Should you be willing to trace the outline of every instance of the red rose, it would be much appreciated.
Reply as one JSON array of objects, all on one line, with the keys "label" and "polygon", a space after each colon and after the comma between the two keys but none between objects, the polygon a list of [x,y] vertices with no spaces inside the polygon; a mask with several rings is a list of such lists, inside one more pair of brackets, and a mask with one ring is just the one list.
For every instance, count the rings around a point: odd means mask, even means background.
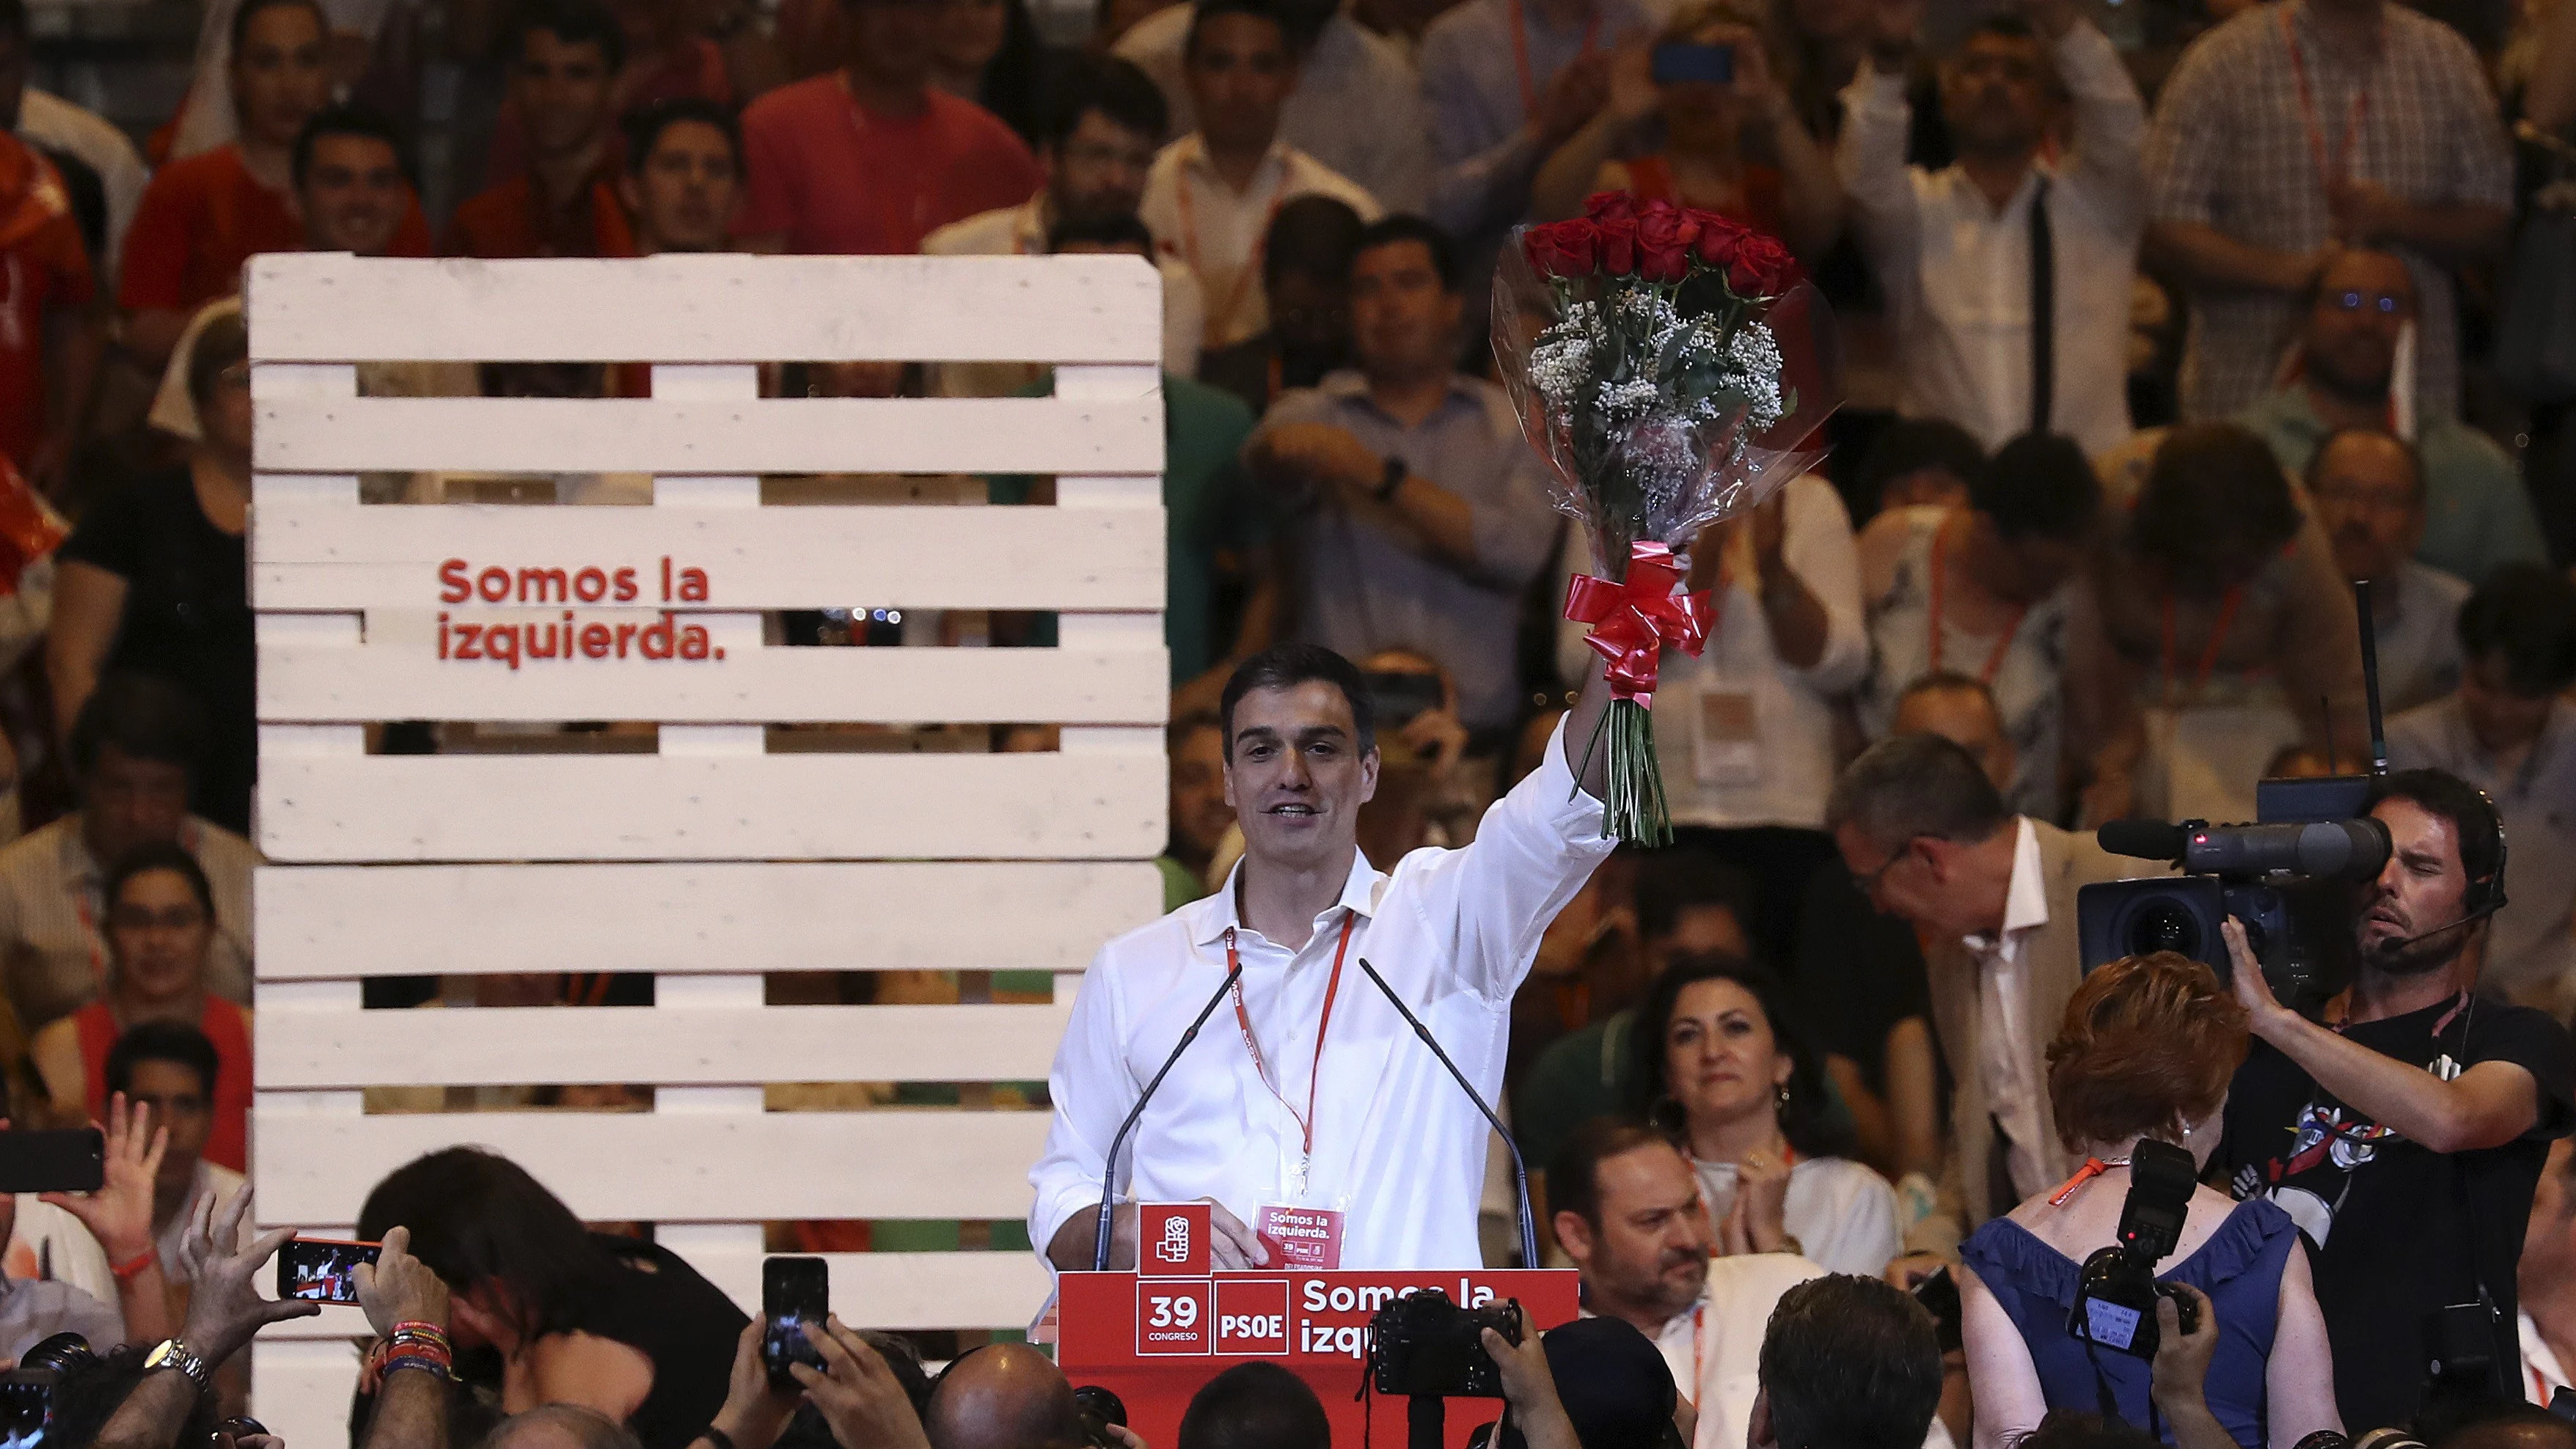
[{"label": "red rose", "polygon": [[1523,242],[1525,253],[1534,270],[1542,276],[1556,278],[1576,278],[1588,275],[1597,269],[1600,249],[1598,230],[1591,222],[1577,219],[1533,227],[1525,233]]},{"label": "red rose", "polygon": [[1775,238],[1759,233],[1749,233],[1739,241],[1727,270],[1727,285],[1737,296],[1748,299],[1772,298],[1786,292],[1798,278],[1798,266],[1786,247]]},{"label": "red rose", "polygon": [[1634,197],[1626,191],[1605,191],[1592,194],[1585,203],[1585,219],[1598,223],[1614,220],[1634,220],[1638,214]]},{"label": "red rose", "polygon": [[1599,242],[1599,267],[1604,274],[1614,277],[1626,277],[1638,271],[1639,225],[1634,219],[1613,218],[1600,221],[1596,225]]},{"label": "red rose", "polygon": [[1698,236],[1698,227],[1677,210],[1666,207],[1644,213],[1637,224],[1639,275],[1643,280],[1659,283],[1678,283],[1689,273],[1692,244]]},{"label": "red rose", "polygon": [[1699,262],[1712,268],[1725,269],[1731,264],[1742,239],[1750,234],[1749,229],[1719,214],[1694,209],[1688,214],[1699,228],[1693,252]]}]

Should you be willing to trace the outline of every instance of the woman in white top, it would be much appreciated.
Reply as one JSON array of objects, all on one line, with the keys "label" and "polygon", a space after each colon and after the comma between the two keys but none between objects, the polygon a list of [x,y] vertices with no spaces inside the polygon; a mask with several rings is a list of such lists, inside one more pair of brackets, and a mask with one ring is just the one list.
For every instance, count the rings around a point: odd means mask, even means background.
[{"label": "woman in white top", "polygon": [[1894,1192],[1876,1172],[1850,1157],[1849,1128],[1827,1118],[1825,1078],[1819,1060],[1793,1029],[1783,984],[1772,972],[1733,955],[1713,953],[1676,958],[1659,977],[1637,1020],[1637,1077],[1647,1118],[1673,1135],[1695,1166],[1720,1254],[1787,1252],[1802,1256],[1830,1271],[1877,1277],[1901,1251]]}]

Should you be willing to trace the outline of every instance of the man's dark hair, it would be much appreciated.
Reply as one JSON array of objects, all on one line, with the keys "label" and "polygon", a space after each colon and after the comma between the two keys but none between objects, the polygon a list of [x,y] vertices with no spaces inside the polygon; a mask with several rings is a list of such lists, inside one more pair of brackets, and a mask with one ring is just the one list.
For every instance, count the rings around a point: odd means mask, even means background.
[{"label": "man's dark hair", "polygon": [[2390,799],[2406,800],[2452,824],[2470,899],[2476,899],[2478,881],[2498,874],[2503,844],[2500,818],[2488,798],[2475,786],[2446,771],[2429,767],[2394,772],[2374,782],[2365,801],[2365,812]]},{"label": "man's dark hair", "polygon": [[207,743],[207,726],[202,706],[185,688],[160,675],[128,670],[111,673],[98,683],[77,714],[68,742],[74,770],[85,779],[94,771],[102,747],[112,746],[131,759],[179,766],[193,777],[200,770]]},{"label": "man's dark hair", "polygon": [[1635,890],[1639,935],[1649,942],[1670,934],[1677,926],[1683,910],[1714,905],[1728,909],[1749,938],[1756,925],[1758,893],[1750,875],[1711,851],[1692,845],[1679,845],[1643,854],[1639,859]]},{"label": "man's dark hair", "polygon": [[238,307],[207,321],[200,327],[188,353],[186,374],[189,396],[202,410],[212,397],[221,374],[235,364],[248,361],[248,343],[246,322]]},{"label": "man's dark hair", "polygon": [[358,1219],[360,1238],[375,1242],[397,1224],[411,1230],[411,1252],[457,1292],[498,1285],[524,1341],[580,1328],[610,1285],[616,1262],[565,1204],[514,1162],[481,1148],[456,1146],[429,1153],[393,1171],[368,1194]]},{"label": "man's dark hair", "polygon": [[1965,748],[1942,736],[1922,733],[1893,736],[1866,749],[1836,780],[1827,803],[1827,831],[1853,824],[1883,850],[1894,851],[1913,839],[1927,837],[1966,843],[1986,840],[2013,818],[2011,812],[1974,757]]},{"label": "man's dark hair", "polygon": [[1897,419],[1882,426],[1855,468],[1852,483],[1856,501],[1867,514],[1882,508],[1888,484],[1914,473],[1936,468],[1954,475],[1964,486],[1973,482],[1986,466],[1986,454],[1975,438],[1953,422],[1936,418]]},{"label": "man's dark hair", "polygon": [[127,884],[138,876],[155,870],[166,870],[180,875],[190,887],[210,925],[216,917],[216,907],[210,882],[200,862],[184,847],[172,841],[154,841],[138,846],[110,865],[104,880],[101,899],[109,912],[113,912]]},{"label": "man's dark hair", "polygon": [[528,36],[541,30],[566,45],[593,44],[601,51],[605,74],[613,79],[622,68],[626,53],[625,29],[610,10],[598,0],[520,0],[520,21],[514,32],[510,55],[514,65],[526,61]]},{"label": "man's dark hair", "polygon": [[1068,244],[1138,248],[1149,261],[1155,254],[1155,242],[1150,230],[1133,213],[1091,218],[1060,218],[1048,231],[1046,245],[1050,253],[1063,251]]},{"label": "man's dark hair", "polygon": [[1177,1429],[1174,1449],[1322,1449],[1330,1443],[1330,1424],[1319,1398],[1305,1381],[1279,1364],[1256,1360],[1235,1365],[1209,1380],[1192,1396]]},{"label": "man's dark hair", "polygon": [[1294,57],[1296,45],[1295,36],[1290,20],[1276,0],[1194,0],[1182,56],[1185,65],[1196,62],[1198,47],[1205,25],[1215,19],[1230,15],[1248,16],[1267,21],[1279,27],[1283,49]]},{"label": "man's dark hair", "polygon": [[109,1093],[131,1092],[134,1067],[141,1062],[167,1062],[191,1069],[199,1079],[199,1095],[211,1102],[218,1072],[218,1052],[210,1040],[196,1025],[173,1021],[145,1021],[126,1029],[113,1044],[103,1068],[104,1085]]},{"label": "man's dark hair", "polygon": [[1932,1318],[1910,1295],[1878,1279],[1833,1273],[1799,1284],[1782,1295],[1771,1315],[1759,1356],[1759,1382],[1767,1398],[1773,1438],[1780,1449],[1919,1449],[1940,1401],[1943,1376],[1942,1353]]},{"label": "man's dark hair", "polygon": [[391,122],[373,111],[350,105],[334,105],[314,114],[299,131],[291,149],[291,176],[293,187],[300,192],[306,184],[314,149],[323,137],[348,136],[380,141],[388,148],[408,181],[412,175],[401,135]]},{"label": "man's dark hair", "polygon": [[2340,442],[2348,438],[2374,438],[2395,445],[2406,459],[2415,505],[2420,506],[2425,502],[2425,473],[2420,451],[2412,441],[2399,437],[2380,427],[2355,425],[2336,428],[2327,434],[2316,446],[2303,473],[2303,483],[2312,495],[2316,492],[2325,462],[2331,450]]},{"label": "man's dark hair", "polygon": [[2024,434],[2005,443],[1985,466],[1968,476],[1969,506],[1988,517],[2007,541],[2033,536],[2062,541],[2077,541],[2089,534],[2100,514],[2100,484],[2081,446],[2073,438],[2056,434]]},{"label": "man's dark hair", "polygon": [[1970,28],[1968,35],[1988,35],[2012,40],[2039,41],[2038,34],[2028,21],[2017,15],[1999,14],[1981,20]]},{"label": "man's dark hair", "polygon": [[1115,55],[1079,58],[1067,64],[1049,86],[1041,112],[1037,140],[1039,147],[1060,147],[1073,135],[1085,114],[1096,111],[1116,126],[1144,135],[1159,146],[1167,136],[1170,123],[1169,106],[1161,90],[1140,67]]},{"label": "man's dark hair", "polygon": [[1220,711],[1226,758],[1231,762],[1236,708],[1244,696],[1256,690],[1290,689],[1313,680],[1332,684],[1344,694],[1352,714],[1358,753],[1365,755],[1375,749],[1372,695],[1362,674],[1347,658],[1324,646],[1293,642],[1273,646],[1244,661],[1231,675],[1221,695]]},{"label": "man's dark hair", "polygon": [[291,8],[304,10],[312,15],[322,36],[327,40],[332,28],[327,15],[317,0],[243,0],[232,17],[228,33],[230,59],[236,64],[245,45],[250,26],[256,15],[272,9]]},{"label": "man's dark hair", "polygon": [[1649,1146],[1671,1147],[1670,1139],[1656,1129],[1636,1119],[1604,1114],[1585,1119],[1569,1133],[1547,1165],[1547,1193],[1549,1210],[1572,1212],[1597,1229],[1602,1222],[1598,1173],[1601,1163]]},{"label": "man's dark hair", "polygon": [[2230,547],[2266,555],[2290,541],[2300,525],[2301,515],[2279,461],[2261,437],[2234,423],[2212,423],[2175,428],[2158,447],[2130,517],[2130,539],[2137,551],[2192,577],[2205,574],[2220,552]]},{"label": "man's dark hair", "polygon": [[665,130],[679,123],[698,123],[714,128],[724,137],[738,176],[744,170],[744,154],[739,123],[731,108],[699,96],[671,96],[632,111],[621,119],[626,141],[626,168],[630,174],[641,176],[651,152]]},{"label": "man's dark hair", "polygon": [[1276,212],[1265,235],[1261,263],[1265,291],[1274,289],[1279,278],[1293,274],[1341,286],[1347,280],[1350,260],[1366,227],[1354,209],[1338,199],[1316,193],[1290,199]]},{"label": "man's dark hair", "polygon": [[1397,213],[1365,226],[1352,248],[1351,259],[1354,267],[1360,254],[1383,247],[1416,241],[1425,247],[1444,292],[1456,293],[1460,285],[1460,266],[1455,246],[1438,226],[1422,216],[1406,213]]},{"label": "man's dark hair", "polygon": [[2124,1421],[2068,1409],[2055,1409],[2047,1413],[2036,1428],[2013,1443],[2013,1449],[2158,1449],[2160,1442],[2155,1436]]},{"label": "man's dark hair", "polygon": [[2457,627],[2464,657],[2472,668],[2495,656],[2504,662],[2506,690],[2522,699],[2537,700],[2560,692],[2576,681],[2576,585],[2551,568],[2534,562],[2498,566],[2461,606]]}]

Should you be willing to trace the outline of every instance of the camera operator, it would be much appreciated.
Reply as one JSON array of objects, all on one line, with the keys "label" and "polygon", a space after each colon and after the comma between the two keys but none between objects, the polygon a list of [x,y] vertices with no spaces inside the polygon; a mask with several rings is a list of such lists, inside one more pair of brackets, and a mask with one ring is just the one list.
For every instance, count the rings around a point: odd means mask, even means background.
[{"label": "camera operator", "polygon": [[1942,1356],[1933,1320],[1908,1294],[1880,1281],[1847,1275],[1827,1275],[1790,1288],[1771,1313],[1759,1353],[1758,1390],[1746,1443],[1753,1449],[1916,1449],[1925,1443],[1942,1393]]},{"label": "camera operator", "polygon": [[2410,769],[2376,783],[2367,812],[2391,833],[2391,859],[2362,894],[2357,977],[2314,1022],[2276,1001],[2236,921],[2225,925],[2235,987],[2257,1042],[2234,1080],[2226,1113],[2226,1158],[2238,1197],[2265,1195],[2292,1215],[2314,1246],[2315,1290],[2330,1336],[2343,1421],[2356,1429],[2408,1422],[2426,1397],[2425,1366],[2433,1356],[2482,1378],[2464,1391],[2506,1396],[2516,1351],[2516,1268],[2548,1141],[2570,1130],[2572,1055],[2567,1031],[2545,1013],[2474,994],[2489,914],[2503,901],[2504,835],[2493,805],[2473,787],[2446,772]]}]

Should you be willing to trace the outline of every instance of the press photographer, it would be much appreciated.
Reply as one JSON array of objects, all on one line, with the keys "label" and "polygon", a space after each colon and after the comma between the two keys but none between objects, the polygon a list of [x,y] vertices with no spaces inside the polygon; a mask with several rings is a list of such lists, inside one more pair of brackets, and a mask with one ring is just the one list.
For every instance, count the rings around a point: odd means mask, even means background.
[{"label": "press photographer", "polygon": [[[2504,903],[2506,850],[2501,822],[2485,795],[2447,772],[2410,769],[2377,782],[2366,809],[2391,834],[2391,858],[2361,893],[2356,979],[2313,1022],[2276,1000],[2236,920],[2224,926],[2235,988],[2256,1041],[2229,1089],[2224,1154],[2238,1197],[2265,1196],[2290,1214],[2314,1245],[2315,1292],[2329,1333],[2342,1420],[2357,1429],[2412,1421],[2433,1390],[2455,1399],[2510,1395],[2516,1347],[2516,1267],[2548,1141],[2570,1130],[2576,1061],[2566,1030],[2548,1015],[2476,993],[2488,917]],[[2425,1366],[2438,1355],[2443,1371],[2429,1382]]]}]

